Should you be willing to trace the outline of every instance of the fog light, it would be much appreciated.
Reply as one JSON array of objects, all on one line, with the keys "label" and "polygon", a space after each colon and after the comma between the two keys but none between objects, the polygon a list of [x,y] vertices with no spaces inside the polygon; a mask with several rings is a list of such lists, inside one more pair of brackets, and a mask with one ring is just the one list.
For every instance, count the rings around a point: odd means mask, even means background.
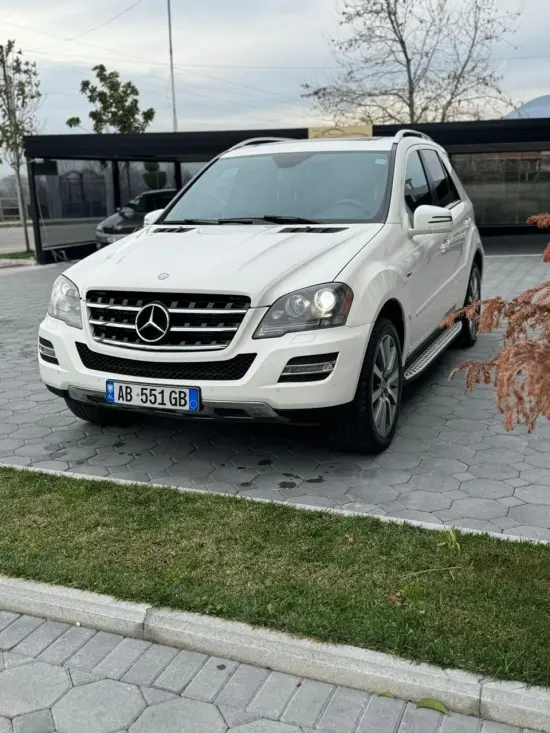
[{"label": "fog light", "polygon": [[282,376],[287,376],[299,374],[320,374],[331,373],[334,369],[336,364],[336,360],[323,362],[306,364],[287,364],[282,372]]}]

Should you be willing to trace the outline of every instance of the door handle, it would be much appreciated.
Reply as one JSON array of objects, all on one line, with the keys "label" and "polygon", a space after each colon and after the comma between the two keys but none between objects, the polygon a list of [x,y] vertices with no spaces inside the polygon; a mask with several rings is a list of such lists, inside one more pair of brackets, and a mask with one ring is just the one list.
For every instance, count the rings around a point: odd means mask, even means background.
[{"label": "door handle", "polygon": [[443,254],[447,252],[450,248],[451,244],[451,240],[452,239],[448,238],[441,243],[441,245],[440,249]]}]

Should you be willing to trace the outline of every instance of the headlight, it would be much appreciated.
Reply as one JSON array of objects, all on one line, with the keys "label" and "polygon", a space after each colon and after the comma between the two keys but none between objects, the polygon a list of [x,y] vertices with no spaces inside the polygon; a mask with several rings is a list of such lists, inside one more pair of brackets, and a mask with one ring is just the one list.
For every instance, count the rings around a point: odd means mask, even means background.
[{"label": "headlight", "polygon": [[346,284],[330,283],[306,288],[282,297],[272,305],[254,334],[254,339],[279,337],[287,333],[328,328],[342,326],[346,323],[353,299],[353,292]]},{"label": "headlight", "polygon": [[96,232],[102,234],[104,230],[102,225],[100,223],[96,228]]},{"label": "headlight", "polygon": [[77,286],[65,276],[61,275],[57,279],[53,285],[48,313],[52,317],[63,321],[70,326],[81,329],[82,325],[80,295]]}]

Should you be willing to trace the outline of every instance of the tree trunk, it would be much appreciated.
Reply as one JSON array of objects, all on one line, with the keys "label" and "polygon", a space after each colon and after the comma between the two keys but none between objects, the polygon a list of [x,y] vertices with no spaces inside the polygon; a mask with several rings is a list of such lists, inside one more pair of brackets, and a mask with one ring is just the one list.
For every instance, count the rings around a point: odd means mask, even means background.
[{"label": "tree trunk", "polygon": [[31,250],[28,231],[27,222],[24,193],[21,177],[20,167],[16,164],[14,168],[16,180],[17,197],[20,221],[22,225],[23,229],[25,244],[25,251],[30,252]]}]

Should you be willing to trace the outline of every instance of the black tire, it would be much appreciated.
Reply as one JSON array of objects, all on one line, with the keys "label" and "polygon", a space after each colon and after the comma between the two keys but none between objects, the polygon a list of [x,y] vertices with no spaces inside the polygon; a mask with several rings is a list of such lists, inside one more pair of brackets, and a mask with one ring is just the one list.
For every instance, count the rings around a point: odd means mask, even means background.
[{"label": "black tire", "polygon": [[[368,345],[353,402],[346,406],[335,416],[334,423],[328,426],[331,443],[336,449],[347,452],[366,454],[375,454],[386,450],[392,442],[396,428],[400,409],[403,378],[401,346],[397,331],[393,323],[387,318],[381,318],[375,325]],[[380,360],[380,348],[390,342],[395,350],[395,364],[385,371],[381,380],[378,376]],[[380,429],[381,421],[376,419],[378,413],[378,418],[382,417],[383,430]],[[374,395],[381,390],[384,390],[378,399]],[[384,416],[380,415],[380,410],[384,410]]]},{"label": "black tire", "polygon": [[[476,319],[472,319],[462,318],[462,329],[459,335],[454,342],[457,347],[464,348],[470,348],[474,346],[477,341],[478,328]],[[481,274],[478,265],[474,263],[471,271],[466,295],[464,305],[468,305],[481,299]]]},{"label": "black tire", "polygon": [[135,416],[130,413],[108,407],[104,407],[74,400],[67,396],[65,399],[68,409],[79,419],[102,426],[125,426],[136,422]]}]

